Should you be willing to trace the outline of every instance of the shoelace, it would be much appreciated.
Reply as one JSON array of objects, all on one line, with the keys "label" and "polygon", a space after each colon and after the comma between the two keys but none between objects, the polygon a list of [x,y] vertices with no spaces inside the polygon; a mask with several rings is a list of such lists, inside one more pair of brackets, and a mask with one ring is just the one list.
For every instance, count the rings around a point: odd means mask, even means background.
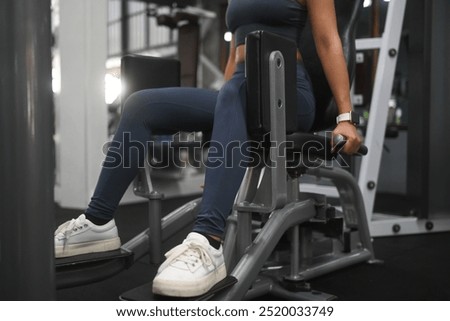
[{"label": "shoelace", "polygon": [[212,264],[216,267],[210,257],[203,245],[192,241],[189,242],[182,243],[166,253],[166,261],[161,265],[160,270],[161,271],[163,270],[173,262],[175,261],[179,261],[183,262],[188,265],[195,266],[200,260],[204,266],[208,266]]},{"label": "shoelace", "polygon": [[58,228],[55,232],[55,237],[59,236],[57,235],[61,233],[64,239],[64,245],[70,237],[72,232],[77,230],[83,228],[87,227],[86,220],[84,215],[80,215],[77,219],[73,219],[70,221],[66,222],[58,227]]}]

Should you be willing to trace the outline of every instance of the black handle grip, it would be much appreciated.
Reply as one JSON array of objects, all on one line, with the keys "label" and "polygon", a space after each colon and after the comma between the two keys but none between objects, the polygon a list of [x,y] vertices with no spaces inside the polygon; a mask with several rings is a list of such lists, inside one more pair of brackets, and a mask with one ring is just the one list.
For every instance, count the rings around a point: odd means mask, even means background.
[{"label": "black handle grip", "polygon": [[[339,135],[334,136],[333,139],[334,146],[333,147],[333,153],[339,152],[347,141],[345,137],[344,136],[339,134]],[[368,151],[368,149],[366,145],[362,144],[358,150],[356,154],[362,156],[367,155]]]},{"label": "black handle grip", "polygon": [[358,152],[357,153],[364,156],[365,155],[367,155],[368,151],[368,147],[366,145],[362,144],[358,150]]}]

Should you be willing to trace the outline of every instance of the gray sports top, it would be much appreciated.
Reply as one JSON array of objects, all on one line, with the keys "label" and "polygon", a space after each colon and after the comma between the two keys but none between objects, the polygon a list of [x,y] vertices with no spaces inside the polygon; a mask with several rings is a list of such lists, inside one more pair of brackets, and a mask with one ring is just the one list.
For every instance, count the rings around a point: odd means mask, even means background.
[{"label": "gray sports top", "polygon": [[299,45],[301,34],[305,25],[307,17],[307,9],[296,0],[229,0],[228,8],[226,16],[226,20],[228,28],[234,34],[236,46],[245,43],[245,38],[247,34],[253,31],[260,30],[268,31],[293,40]]}]

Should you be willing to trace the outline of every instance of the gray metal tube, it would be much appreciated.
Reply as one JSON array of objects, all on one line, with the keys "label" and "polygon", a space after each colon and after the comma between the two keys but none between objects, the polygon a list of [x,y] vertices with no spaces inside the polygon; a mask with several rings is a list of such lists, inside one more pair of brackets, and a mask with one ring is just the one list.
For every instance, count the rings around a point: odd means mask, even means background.
[{"label": "gray metal tube", "polygon": [[307,174],[313,175],[313,176],[331,179],[338,190],[343,210],[346,223],[354,224],[356,222],[348,222],[353,219],[346,214],[347,213],[357,214],[357,224],[361,242],[364,248],[368,249],[372,254],[371,260],[375,260],[375,257],[367,218],[365,210],[364,201],[360,189],[353,176],[348,171],[335,167],[333,168],[312,168],[308,169]]},{"label": "gray metal tube", "polygon": [[155,191],[150,193],[149,198],[149,228],[150,236],[149,240],[150,256],[150,260],[151,264],[158,265],[162,263],[162,229],[161,225],[162,211],[162,207],[161,200],[162,202],[163,195]]},{"label": "gray metal tube", "polygon": [[264,226],[250,247],[243,256],[230,274],[237,278],[238,282],[232,287],[217,296],[215,300],[241,300],[254,281],[262,267],[286,230],[294,225],[297,225],[307,221],[315,215],[315,208],[312,201],[308,200],[294,204],[289,204],[284,208],[273,212],[271,218]]},{"label": "gray metal tube", "polygon": [[[199,198],[185,204],[181,207],[164,216],[160,221],[161,225],[161,236],[157,239],[160,239],[160,243],[166,242],[169,238],[178,233],[187,226],[192,225],[196,218],[201,199]],[[134,262],[149,254],[149,250],[155,253],[152,249],[150,240],[152,233],[149,228],[148,228],[130,240],[125,244],[122,245],[122,249],[132,252]],[[151,210],[149,214],[152,214]],[[154,217],[153,220],[157,220]],[[151,262],[155,264],[157,263]]]},{"label": "gray metal tube", "polygon": [[0,5],[0,237],[0,300],[55,300],[54,252],[53,238],[54,224],[53,199],[54,177],[54,149],[53,138],[54,120],[53,99],[51,87],[51,47],[50,0],[1,0]]}]

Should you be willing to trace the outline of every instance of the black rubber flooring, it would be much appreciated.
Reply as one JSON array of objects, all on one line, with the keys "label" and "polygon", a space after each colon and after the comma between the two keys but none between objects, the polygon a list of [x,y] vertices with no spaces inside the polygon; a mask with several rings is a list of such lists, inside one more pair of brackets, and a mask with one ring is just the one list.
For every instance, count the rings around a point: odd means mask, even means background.
[{"label": "black rubber flooring", "polygon": [[[380,264],[359,264],[310,281],[313,289],[333,294],[341,301],[386,301],[427,300],[445,301],[450,300],[450,233],[436,233],[434,234],[375,238],[374,245],[376,257],[384,262]],[[118,300],[121,294],[149,282],[154,272],[144,258],[127,270],[107,280],[83,286],[57,291],[57,299],[73,301]],[[117,212],[116,221],[122,241],[125,242],[146,228],[147,220],[146,204],[122,206]],[[185,203],[189,199],[178,199],[163,201],[163,212],[167,213]],[[79,214],[79,211],[57,209],[57,215],[56,219],[58,224]],[[179,240],[173,240],[174,245],[186,235],[180,235]],[[261,300],[276,300],[276,298],[265,297]]]}]

